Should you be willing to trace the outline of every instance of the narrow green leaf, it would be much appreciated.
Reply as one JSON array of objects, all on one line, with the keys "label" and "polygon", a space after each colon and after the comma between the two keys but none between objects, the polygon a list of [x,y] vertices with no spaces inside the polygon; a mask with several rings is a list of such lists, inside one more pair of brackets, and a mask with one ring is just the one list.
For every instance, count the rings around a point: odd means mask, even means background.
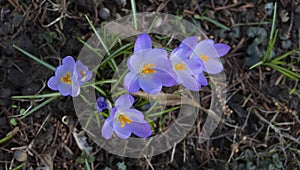
[{"label": "narrow green leaf", "polygon": [[110,55],[110,53],[107,47],[103,41],[101,37],[94,26],[91,21],[86,14],[85,17],[87,20],[93,31],[97,37],[103,47],[108,55]]},{"label": "narrow green leaf", "polygon": [[15,99],[34,99],[47,98],[56,96],[60,96],[62,95],[58,92],[54,92],[56,93],[43,94],[39,95],[35,95],[21,96],[13,96],[10,98]]},{"label": "narrow green leaf", "polygon": [[137,14],[136,9],[136,5],[135,0],[131,0],[131,6],[133,17],[134,24],[134,28],[137,30],[138,29],[137,25],[137,21],[136,12]]},{"label": "narrow green leaf", "polygon": [[128,43],[130,44],[127,44],[121,47],[115,51],[110,55],[102,62],[99,64],[99,68],[100,67],[104,65],[112,59],[124,53],[124,51],[127,51],[133,47],[133,43]]},{"label": "narrow green leaf", "polygon": [[296,53],[296,50],[292,50],[288,52],[272,60],[271,63],[276,62],[285,58],[294,53]]},{"label": "narrow green leaf", "polygon": [[53,71],[55,71],[56,68],[55,67],[51,65],[46,62],[45,62],[33,55],[17,46],[18,45],[13,44],[13,47],[17,49],[17,50],[21,52],[28,57],[39,63]]},{"label": "narrow green leaf", "polygon": [[258,67],[258,66],[263,64],[263,61],[261,61],[257,63],[250,67],[250,69],[252,69],[256,67]]},{"label": "narrow green leaf", "polygon": [[101,59],[102,56],[101,55],[97,50],[97,49],[91,46],[80,38],[81,37],[77,37],[77,40],[82,43],[82,44],[86,46],[91,50],[97,54],[97,57],[98,55]]},{"label": "narrow green leaf", "polygon": [[266,54],[264,56],[262,60],[264,62],[269,61],[271,58],[272,51],[274,47],[277,37],[278,33],[278,29],[277,29],[273,38],[271,39],[270,39]]},{"label": "narrow green leaf", "polygon": [[276,21],[277,9],[277,4],[275,1],[273,14],[272,25],[270,34],[270,38],[268,39],[272,40],[273,38],[273,36],[275,28]]},{"label": "narrow green leaf", "polygon": [[269,63],[265,63],[265,65],[270,67],[278,71],[284,75],[288,77],[293,80],[298,80],[300,78],[300,74],[299,74],[287,69],[280,66]]},{"label": "narrow green leaf", "polygon": [[230,29],[229,27],[225,26],[225,25],[218,22],[212,19],[205,16],[194,15],[195,20],[196,19],[205,20],[212,23],[213,24],[227,31],[231,30]]},{"label": "narrow green leaf", "polygon": [[21,115],[23,116],[19,119],[22,119],[28,116],[41,108],[57,98],[59,96],[54,96],[46,100],[42,103],[38,105],[31,110],[29,111],[24,115]]}]

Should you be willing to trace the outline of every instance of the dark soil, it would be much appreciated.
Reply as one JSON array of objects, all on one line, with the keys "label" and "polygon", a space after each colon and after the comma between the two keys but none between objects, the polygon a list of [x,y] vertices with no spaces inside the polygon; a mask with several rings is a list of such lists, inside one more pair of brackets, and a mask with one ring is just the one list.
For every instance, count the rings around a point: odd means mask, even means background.
[{"label": "dark soil", "polygon": [[[271,22],[272,17],[265,8],[268,3],[252,1],[231,1],[215,0],[200,2],[193,0],[154,0],[146,1],[136,0],[137,12],[160,12],[182,16],[193,23],[200,26],[208,36],[218,42],[228,43],[233,47],[229,54],[224,59],[228,95],[223,118],[233,126],[227,126],[221,123],[211,139],[203,144],[198,144],[197,140],[201,127],[195,125],[195,129],[180,143],[176,147],[175,153],[171,150],[165,153],[148,159],[137,159],[123,158],[109,153],[99,147],[90,139],[86,140],[93,148],[93,155],[95,159],[91,165],[93,169],[102,169],[106,167],[117,169],[123,161],[128,169],[252,169],[300,169],[300,106],[299,102],[300,86],[298,82],[284,77],[278,71],[265,67],[260,67],[250,70],[248,67],[260,60],[261,49],[267,49],[268,39],[271,29]],[[52,91],[45,84],[53,73],[43,66],[23,55],[11,46],[15,44],[52,65],[58,65],[60,59],[67,55],[78,56],[83,45],[78,41],[77,37],[87,40],[93,33],[83,15],[88,15],[97,28],[103,23],[131,13],[130,0],[100,1],[95,2],[86,0],[53,1],[56,5],[48,1],[28,1],[0,0],[0,47],[1,51],[0,62],[0,139],[10,134],[14,134],[11,139],[0,144],[0,169],[9,169],[25,163],[23,169],[37,168],[45,164],[51,164],[54,169],[84,169],[84,164],[75,160],[79,157],[83,157],[70,131],[74,126],[80,129],[72,103],[72,97],[62,97],[52,102],[24,119],[16,118],[16,127],[9,121],[19,114],[21,110],[36,106],[39,101],[10,99],[15,95],[29,95]],[[278,1],[278,15],[276,25],[279,30],[279,36],[273,52],[278,56],[290,50],[299,48],[300,10],[300,2],[295,0],[285,1]],[[195,19],[193,15],[200,15],[205,12],[208,17],[229,27],[231,31],[224,31],[219,27],[209,22]],[[299,53],[285,59],[287,66],[300,74]],[[251,23],[256,23],[255,36],[250,38],[247,33]],[[67,116],[70,122],[68,126],[62,123],[63,116]],[[258,41],[253,51],[247,51],[249,46]],[[284,9],[287,14],[287,22],[280,14]],[[262,29],[267,32],[265,36],[258,33],[258,29]],[[293,88],[297,89],[295,93],[289,94]],[[202,123],[199,118],[196,123]],[[59,16],[63,17],[54,22]],[[266,20],[270,24],[263,24]],[[175,159],[170,160],[173,154]]]}]

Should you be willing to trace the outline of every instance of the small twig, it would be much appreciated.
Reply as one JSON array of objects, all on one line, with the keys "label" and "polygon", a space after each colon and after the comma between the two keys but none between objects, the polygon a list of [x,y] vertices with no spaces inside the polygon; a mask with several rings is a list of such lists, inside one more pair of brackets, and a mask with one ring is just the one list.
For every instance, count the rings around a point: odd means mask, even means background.
[{"label": "small twig", "polygon": [[150,161],[145,154],[144,157],[148,164],[152,170],[155,170]]},{"label": "small twig", "polygon": [[170,157],[170,162],[173,162],[176,149],[177,143],[174,143],[174,145],[172,150],[171,159]]}]

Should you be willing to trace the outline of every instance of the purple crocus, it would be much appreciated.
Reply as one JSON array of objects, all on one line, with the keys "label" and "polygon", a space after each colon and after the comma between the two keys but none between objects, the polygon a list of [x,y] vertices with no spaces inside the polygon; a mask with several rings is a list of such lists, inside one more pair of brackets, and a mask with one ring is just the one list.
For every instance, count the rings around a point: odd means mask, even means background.
[{"label": "purple crocus", "polygon": [[96,105],[96,109],[100,112],[101,112],[106,109],[108,108],[108,104],[103,97],[98,97]]},{"label": "purple crocus", "polygon": [[55,76],[52,76],[48,81],[48,87],[52,89],[53,90],[57,90],[64,96],[70,95],[74,97],[78,96],[80,92],[80,86],[84,84],[86,82],[91,79],[92,75],[92,74],[88,69],[88,67],[83,65],[81,61],[77,61],[75,64],[75,60],[70,56],[66,56],[62,61],[62,65],[58,66],[55,71]]},{"label": "purple crocus", "polygon": [[175,49],[174,50],[170,57],[171,63],[172,61],[172,66],[177,78],[176,79],[178,84],[181,84],[188,89],[195,91],[198,91],[201,87],[201,85],[205,85],[207,81],[206,80],[204,76],[204,79],[200,79],[196,78],[196,76],[203,72],[203,64],[200,59],[192,58],[193,59],[186,58],[186,52],[187,52],[186,48],[183,48],[179,47]]},{"label": "purple crocus", "polygon": [[199,42],[194,49],[192,54],[191,57],[191,58],[196,57],[194,58],[198,58],[203,61],[204,65],[204,71],[205,71],[210,74],[216,74],[222,71],[223,70],[223,66],[221,62],[216,59],[220,57],[221,57],[228,53],[229,49],[230,51],[230,46],[226,45],[227,44],[220,43],[214,44],[214,41],[210,39],[206,39]]},{"label": "purple crocus", "polygon": [[52,76],[48,81],[48,87],[52,89],[53,90],[57,90],[64,96],[70,95],[74,97],[74,96],[78,96],[80,92],[80,88],[79,84],[77,80],[77,74],[74,74],[75,62],[75,60],[70,56],[66,56],[62,61],[62,65],[58,66],[55,71],[55,76]]},{"label": "purple crocus", "polygon": [[140,34],[137,39],[134,46],[134,53],[127,61],[127,65],[130,71],[125,77],[124,83],[125,89],[129,92],[133,93],[137,92],[140,88],[149,94],[158,94],[161,90],[163,86],[169,87],[176,84],[175,76],[176,77],[175,73],[173,72],[171,62],[168,58],[168,54],[164,49],[156,48],[152,49],[152,43],[150,38],[148,34]]},{"label": "purple crocus", "polygon": [[182,41],[178,48],[178,49],[182,49],[183,50],[182,55],[183,56],[187,58],[189,58],[190,57],[192,53],[199,41],[198,42],[199,38],[196,36],[190,36],[192,37],[188,37],[183,40]]},{"label": "purple crocus", "polygon": [[115,106],[111,110],[110,115],[105,121],[102,128],[102,136],[106,139],[110,139],[114,131],[119,138],[126,139],[130,137],[132,133],[140,137],[145,138],[150,136],[152,132],[150,126],[147,121],[144,120],[144,114],[139,111],[135,109],[131,109],[131,105],[132,106],[134,102],[134,98],[130,95],[128,94],[124,94],[119,97],[115,102]]},{"label": "purple crocus", "polygon": [[83,65],[83,63],[79,60],[78,60],[75,65],[76,69],[75,67],[75,70],[78,75],[78,79],[77,77],[80,86],[84,84],[86,82],[92,78],[92,72],[90,72],[87,66]]}]

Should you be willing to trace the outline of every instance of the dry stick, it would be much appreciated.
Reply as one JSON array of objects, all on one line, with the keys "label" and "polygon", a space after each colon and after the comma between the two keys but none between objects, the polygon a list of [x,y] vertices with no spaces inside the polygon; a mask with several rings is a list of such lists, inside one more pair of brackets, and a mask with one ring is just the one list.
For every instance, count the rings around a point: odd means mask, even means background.
[{"label": "dry stick", "polygon": [[180,95],[168,94],[160,93],[156,95],[151,95],[145,92],[140,91],[136,93],[131,94],[134,96],[138,96],[147,99],[152,98],[150,99],[156,100],[160,98],[164,98],[164,97],[168,100],[161,100],[160,99],[159,104],[169,105],[178,105],[185,104],[193,106],[198,108],[205,112],[210,116],[219,121],[219,120],[226,125],[231,127],[235,127],[234,126],[228,123],[223,119],[219,117],[216,113],[203,107],[198,103],[196,101],[186,97],[178,96]]},{"label": "dry stick", "polygon": [[145,154],[144,157],[148,164],[152,170],[155,170],[150,161]]}]

